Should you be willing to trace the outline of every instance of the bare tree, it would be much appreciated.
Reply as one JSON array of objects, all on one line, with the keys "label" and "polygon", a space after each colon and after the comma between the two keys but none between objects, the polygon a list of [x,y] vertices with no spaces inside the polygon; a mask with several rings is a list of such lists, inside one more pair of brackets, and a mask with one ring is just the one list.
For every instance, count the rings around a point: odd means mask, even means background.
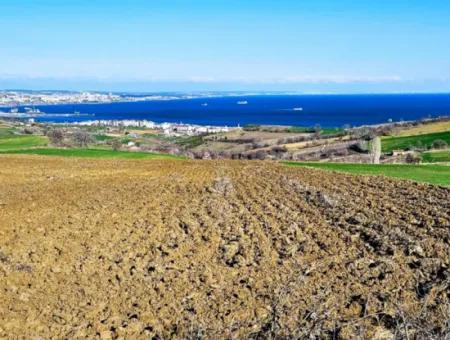
[{"label": "bare tree", "polygon": [[115,139],[113,140],[111,145],[113,150],[115,151],[119,151],[121,149],[122,145],[121,141],[119,139]]},{"label": "bare tree", "polygon": [[375,138],[376,137],[376,133],[374,129],[366,126],[365,126],[355,129],[352,130],[353,134],[353,137],[357,139],[370,140]]},{"label": "bare tree", "polygon": [[320,125],[318,124],[317,123],[314,127],[314,136],[315,138],[319,138],[321,134],[322,130]]},{"label": "bare tree", "polygon": [[50,142],[54,145],[61,145],[64,139],[64,134],[63,130],[59,129],[52,129],[47,132],[47,136],[50,140]]},{"label": "bare tree", "polygon": [[257,159],[262,160],[264,160],[267,156],[267,152],[264,150],[258,150],[255,155]]},{"label": "bare tree", "polygon": [[72,136],[72,139],[75,145],[82,147],[84,147],[93,142],[93,140],[90,134],[87,132],[83,130],[78,130],[74,132]]},{"label": "bare tree", "polygon": [[422,158],[418,155],[410,153],[408,153],[405,159],[406,163],[415,164],[420,163],[421,159]]}]

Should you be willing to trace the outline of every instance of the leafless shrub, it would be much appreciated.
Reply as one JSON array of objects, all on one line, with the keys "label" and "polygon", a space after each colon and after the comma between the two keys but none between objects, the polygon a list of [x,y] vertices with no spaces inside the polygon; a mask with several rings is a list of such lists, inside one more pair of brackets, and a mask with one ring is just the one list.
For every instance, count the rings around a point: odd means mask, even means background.
[{"label": "leafless shrub", "polygon": [[321,126],[318,124],[317,123],[314,127],[314,138],[318,139],[319,137],[320,139],[322,128],[321,130]]},{"label": "leafless shrub", "polygon": [[233,160],[237,160],[242,158],[242,154],[240,153],[233,153],[231,156],[231,157]]},{"label": "leafless shrub", "polygon": [[278,139],[276,143],[277,145],[288,144],[296,143],[306,141],[311,139],[311,137],[301,135],[299,136],[295,136],[283,138]]},{"label": "leafless shrub", "polygon": [[27,127],[23,129],[23,133],[26,134],[32,135],[33,134],[36,132],[36,129],[28,127]]},{"label": "leafless shrub", "polygon": [[419,155],[411,153],[408,153],[405,158],[405,162],[411,164],[416,164],[421,162],[421,157]]},{"label": "leafless shrub", "polygon": [[80,147],[84,147],[93,142],[93,139],[91,135],[87,132],[83,130],[76,130],[72,135],[72,140],[74,144]]},{"label": "leafless shrub", "polygon": [[219,155],[220,154],[216,151],[212,151],[214,150],[210,151],[209,152],[209,156],[210,154],[209,158],[212,159],[216,159],[220,158]]},{"label": "leafless shrub", "polygon": [[273,153],[282,153],[287,152],[287,148],[284,146],[274,146],[269,150]]},{"label": "leafless shrub", "polygon": [[111,144],[112,149],[115,151],[119,151],[121,149],[122,145],[121,141],[117,139],[114,139]]},{"label": "leafless shrub", "polygon": [[61,145],[64,139],[64,131],[61,129],[52,129],[47,132],[47,136],[50,140],[51,144],[56,145]]},{"label": "leafless shrub", "polygon": [[267,155],[267,152],[263,150],[258,150],[260,151],[257,151],[255,155],[257,160],[262,160],[266,159]]},{"label": "leafless shrub", "polygon": [[366,126],[364,127],[357,128],[352,130],[352,136],[357,139],[370,140],[376,137],[376,133],[375,129]]}]

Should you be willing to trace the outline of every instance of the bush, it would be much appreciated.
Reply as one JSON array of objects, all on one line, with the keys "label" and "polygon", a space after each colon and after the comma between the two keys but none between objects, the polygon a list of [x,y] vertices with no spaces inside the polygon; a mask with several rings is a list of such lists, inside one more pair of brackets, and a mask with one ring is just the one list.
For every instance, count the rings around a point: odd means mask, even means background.
[{"label": "bush", "polygon": [[112,141],[111,145],[113,150],[116,151],[120,150],[122,146],[122,144],[120,140],[116,139]]},{"label": "bush", "polygon": [[444,149],[448,148],[448,146],[447,142],[441,139],[436,139],[438,140],[434,140],[432,144],[432,148],[437,149]]},{"label": "bush", "polygon": [[236,160],[241,159],[241,154],[239,153],[232,153],[231,155],[231,159]]},{"label": "bush", "polygon": [[427,146],[423,144],[421,140],[418,140],[415,145],[410,146],[409,149],[409,150],[413,150],[422,151],[427,149]]},{"label": "bush", "polygon": [[64,134],[63,130],[59,129],[53,129],[47,132],[47,136],[50,140],[50,142],[54,145],[61,145],[64,139]]},{"label": "bush", "polygon": [[74,144],[81,147],[87,146],[88,144],[93,142],[93,139],[91,135],[87,132],[83,130],[78,130],[73,133],[72,138]]},{"label": "bush", "polygon": [[361,140],[356,143],[349,146],[349,149],[355,151],[359,153],[367,153],[369,149],[369,145],[367,141],[363,140]]},{"label": "bush", "polygon": [[357,139],[361,139],[366,140],[366,141],[371,140],[376,137],[376,133],[374,129],[369,127],[362,127],[355,129],[351,132],[353,132],[353,137]]},{"label": "bush", "polygon": [[410,153],[408,154],[407,154],[405,159],[406,163],[412,164],[416,164],[421,162],[421,158],[420,156],[415,154]]},{"label": "bush", "polygon": [[262,150],[260,150],[256,152],[256,155],[255,155],[258,160],[264,160],[267,156],[268,155],[266,151]]},{"label": "bush", "polygon": [[25,128],[23,131],[24,134],[28,134],[30,135],[34,134],[35,131],[33,129],[29,128]]},{"label": "bush", "polygon": [[284,146],[274,146],[271,148],[271,152],[279,153],[283,153],[288,151],[286,147]]},{"label": "bush", "polygon": [[319,138],[321,134],[322,130],[320,125],[318,124],[317,123],[314,127],[314,136],[315,138]]}]

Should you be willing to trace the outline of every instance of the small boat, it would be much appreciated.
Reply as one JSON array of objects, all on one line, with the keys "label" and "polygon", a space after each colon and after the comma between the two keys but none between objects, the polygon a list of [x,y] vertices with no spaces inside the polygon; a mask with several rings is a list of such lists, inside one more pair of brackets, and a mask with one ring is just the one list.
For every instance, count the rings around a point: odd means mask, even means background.
[{"label": "small boat", "polygon": [[204,107],[208,106],[208,103],[203,103],[200,105]]},{"label": "small boat", "polygon": [[301,107],[297,107],[293,108],[293,111],[303,111],[303,108]]},{"label": "small boat", "polygon": [[243,101],[238,101],[237,104],[240,105],[247,105],[248,103],[249,102],[245,100]]}]

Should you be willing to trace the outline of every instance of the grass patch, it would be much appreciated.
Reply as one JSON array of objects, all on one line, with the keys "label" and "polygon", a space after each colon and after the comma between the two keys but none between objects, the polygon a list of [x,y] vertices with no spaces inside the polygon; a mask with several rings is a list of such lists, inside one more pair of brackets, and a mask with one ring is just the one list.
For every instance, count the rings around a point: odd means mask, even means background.
[{"label": "grass patch", "polygon": [[70,149],[56,148],[37,148],[33,149],[13,150],[1,152],[0,153],[7,154],[18,154],[41,155],[51,156],[74,157],[106,158],[138,159],[182,159],[183,157],[173,155],[165,154],[141,152],[135,152],[119,151],[100,149],[92,149],[74,148]]},{"label": "grass patch", "polygon": [[93,134],[104,134],[105,132],[105,127],[101,126],[91,125],[84,125],[64,124],[54,124],[50,123],[49,125],[48,123],[48,127],[58,128],[77,129],[83,130],[89,132]]},{"label": "grass patch", "polygon": [[321,130],[321,134],[323,135],[327,135],[344,134],[345,130],[341,128],[322,128]]},{"label": "grass patch", "polygon": [[101,134],[97,134],[93,136],[96,141],[108,141],[116,138],[111,136]]},{"label": "grass patch", "polygon": [[188,137],[181,137],[175,141],[176,144],[187,148],[193,148],[203,144],[204,143],[203,136],[190,136]]},{"label": "grass patch", "polygon": [[291,166],[311,167],[321,169],[343,172],[360,175],[380,175],[403,179],[407,179],[419,182],[423,182],[437,185],[450,186],[450,166],[440,165],[419,165],[397,164],[384,164],[380,165],[370,164],[329,163],[301,162],[282,162],[285,164]]},{"label": "grass patch", "polygon": [[[274,132],[297,133],[315,133],[316,129],[315,127],[310,127],[294,126],[286,127],[268,126],[252,124],[248,124],[243,127],[243,131],[251,131]],[[345,130],[342,128],[321,128],[320,131],[322,135],[327,135],[344,134]]]},{"label": "grass patch", "polygon": [[389,152],[395,150],[404,150],[409,149],[414,147],[421,148],[430,148],[434,141],[440,139],[445,141],[450,145],[450,131],[441,132],[426,134],[410,136],[394,136],[382,137],[382,152]]},{"label": "grass patch", "polygon": [[[283,132],[296,133],[313,133],[315,132],[315,128],[311,127],[299,127],[293,126],[283,130]],[[329,135],[342,134],[344,133],[344,129],[340,128],[321,128],[320,131],[321,135]]]},{"label": "grass patch", "polygon": [[204,136],[170,136],[158,135],[154,137],[157,137],[159,140],[171,143],[187,148],[187,149],[196,147],[201,145],[205,143]]},{"label": "grass patch", "polygon": [[447,150],[422,153],[422,160],[423,162],[432,163],[446,162],[450,162],[450,149]]},{"label": "grass patch", "polygon": [[1,126],[0,129],[0,138],[2,138],[10,136],[14,136],[14,132],[17,131],[13,128],[4,126]]},{"label": "grass patch", "polygon": [[13,150],[28,149],[47,145],[48,141],[48,138],[44,136],[12,135],[4,135],[0,137],[0,151],[8,151]]}]

